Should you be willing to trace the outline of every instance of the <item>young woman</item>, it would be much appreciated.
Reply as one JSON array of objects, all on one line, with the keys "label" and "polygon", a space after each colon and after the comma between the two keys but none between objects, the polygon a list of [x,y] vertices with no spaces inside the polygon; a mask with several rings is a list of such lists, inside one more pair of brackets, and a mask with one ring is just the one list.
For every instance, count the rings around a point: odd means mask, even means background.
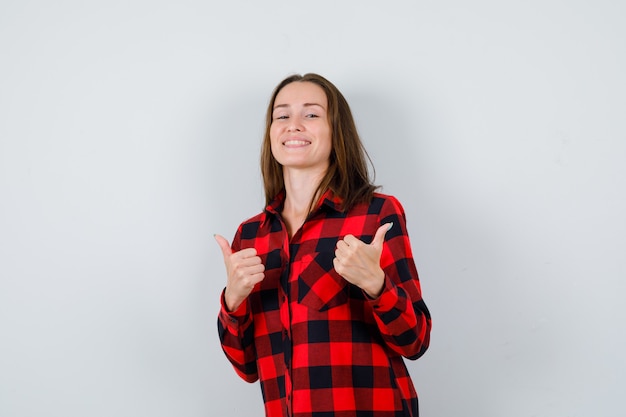
[{"label": "young woman", "polygon": [[223,350],[239,376],[249,382],[260,381],[267,416],[318,417],[414,417],[418,415],[417,395],[402,357],[416,359],[423,355],[429,344],[431,321],[429,312],[423,300],[406,228],[403,208],[395,197],[377,193],[368,173],[367,156],[358,135],[348,103],[333,84],[317,74],[293,75],[282,81],[273,92],[267,112],[265,136],[260,157],[267,205],[264,211],[239,225],[231,246],[222,236],[215,237],[222,250],[227,273],[227,284],[222,294],[218,328]]}]

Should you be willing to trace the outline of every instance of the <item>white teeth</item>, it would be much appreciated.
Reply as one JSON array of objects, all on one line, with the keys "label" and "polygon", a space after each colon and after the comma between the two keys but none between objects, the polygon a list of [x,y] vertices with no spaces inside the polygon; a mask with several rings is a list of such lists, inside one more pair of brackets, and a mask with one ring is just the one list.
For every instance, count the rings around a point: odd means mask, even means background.
[{"label": "white teeth", "polygon": [[308,141],[300,140],[289,140],[284,142],[284,145],[289,146],[300,146],[305,145],[309,143]]}]

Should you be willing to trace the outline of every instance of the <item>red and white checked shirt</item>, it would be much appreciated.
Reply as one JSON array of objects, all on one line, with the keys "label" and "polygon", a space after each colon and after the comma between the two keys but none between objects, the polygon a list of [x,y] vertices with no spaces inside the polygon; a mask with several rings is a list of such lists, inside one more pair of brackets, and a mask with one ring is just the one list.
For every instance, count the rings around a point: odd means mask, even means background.
[{"label": "red and white checked shirt", "polygon": [[[418,417],[417,395],[402,357],[417,360],[428,348],[431,325],[430,314],[423,300],[406,228],[403,208],[395,197],[376,193],[369,204],[358,204],[347,212],[339,211],[340,201],[329,191],[323,195],[314,212],[290,240],[280,214],[285,194],[277,197],[263,212],[239,225],[232,244],[233,251],[254,247],[265,266],[265,278],[235,312],[227,312],[223,299],[218,321],[218,330],[223,350],[241,378],[249,382],[259,379],[267,417]],[[386,275],[382,294],[376,299],[370,299],[362,290],[343,279],[332,267],[337,241],[349,233],[369,244],[379,226],[393,221],[393,226],[386,234],[380,263]]]}]

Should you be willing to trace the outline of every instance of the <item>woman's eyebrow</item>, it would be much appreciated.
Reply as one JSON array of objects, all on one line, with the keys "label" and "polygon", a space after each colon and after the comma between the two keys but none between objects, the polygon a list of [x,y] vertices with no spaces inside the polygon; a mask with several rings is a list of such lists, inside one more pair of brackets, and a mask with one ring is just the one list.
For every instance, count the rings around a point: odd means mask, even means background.
[{"label": "woman's eyebrow", "polygon": [[[304,102],[303,107],[307,107],[316,106],[321,107],[323,110],[324,108],[325,107],[320,104],[316,103],[305,103]],[[284,108],[291,107],[291,105],[289,104],[276,104],[273,109],[275,110],[279,108]]]},{"label": "woman's eyebrow", "polygon": [[323,110],[324,108],[324,106],[320,105],[322,104],[314,103],[304,103],[303,107],[317,106],[322,108]]}]

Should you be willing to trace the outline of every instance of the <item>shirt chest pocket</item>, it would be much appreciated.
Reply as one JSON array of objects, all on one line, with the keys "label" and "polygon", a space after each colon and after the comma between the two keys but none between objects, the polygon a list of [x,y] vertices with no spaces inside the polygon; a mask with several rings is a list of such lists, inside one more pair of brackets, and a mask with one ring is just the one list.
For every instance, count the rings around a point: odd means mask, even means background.
[{"label": "shirt chest pocket", "polygon": [[325,311],[348,303],[348,282],[343,279],[335,270],[333,264],[334,252],[319,252],[313,254],[304,256],[301,260],[299,271],[297,278],[297,286],[298,302],[312,309],[319,311]]}]

